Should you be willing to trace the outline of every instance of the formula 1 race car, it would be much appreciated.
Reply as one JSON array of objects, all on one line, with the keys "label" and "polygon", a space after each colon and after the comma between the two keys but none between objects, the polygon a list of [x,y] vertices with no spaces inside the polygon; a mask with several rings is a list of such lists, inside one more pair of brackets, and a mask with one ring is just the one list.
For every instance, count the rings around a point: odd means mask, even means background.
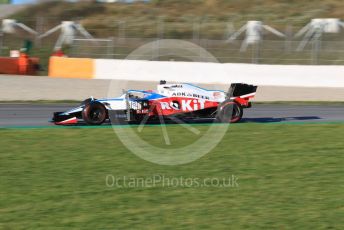
[{"label": "formula 1 race car", "polygon": [[133,124],[155,120],[179,118],[182,119],[194,119],[211,118],[218,122],[228,122],[232,123],[239,122],[243,116],[243,109],[252,107],[249,100],[255,96],[257,86],[239,83],[233,83],[227,92],[216,90],[207,90],[188,83],[178,84],[166,84],[166,81],[161,81],[157,87],[157,91],[147,90],[128,90],[121,96],[117,98],[105,99],[99,99],[89,98],[82,102],[80,106],[65,112],[55,112],[52,119],[53,122],[58,125],[75,124],[82,120],[89,125],[100,125],[108,120],[113,124]]}]

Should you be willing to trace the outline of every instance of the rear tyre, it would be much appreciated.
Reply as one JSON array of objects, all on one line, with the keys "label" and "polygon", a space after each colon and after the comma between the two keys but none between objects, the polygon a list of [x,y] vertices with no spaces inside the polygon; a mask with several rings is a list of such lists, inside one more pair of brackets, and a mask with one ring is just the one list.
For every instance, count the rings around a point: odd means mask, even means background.
[{"label": "rear tyre", "polygon": [[107,115],[107,111],[103,104],[102,104],[99,102],[92,102],[94,103],[86,104],[86,105],[82,112],[82,117],[85,122],[90,125],[101,125],[106,119]]},{"label": "rear tyre", "polygon": [[243,115],[243,107],[239,104],[235,102],[231,101],[225,101],[219,106],[218,111],[216,116],[216,120],[223,123],[236,123],[240,121],[242,119]]}]

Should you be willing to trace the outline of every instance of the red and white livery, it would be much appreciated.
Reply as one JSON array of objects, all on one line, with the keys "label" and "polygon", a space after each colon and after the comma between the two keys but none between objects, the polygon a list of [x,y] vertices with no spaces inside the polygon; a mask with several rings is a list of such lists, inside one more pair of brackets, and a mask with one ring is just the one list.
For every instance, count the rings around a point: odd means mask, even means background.
[{"label": "red and white livery", "polygon": [[113,123],[123,124],[124,123],[138,123],[171,118],[176,117],[183,119],[198,119],[209,118],[214,119],[219,122],[239,122],[243,116],[243,109],[251,107],[249,100],[255,96],[257,86],[239,83],[232,84],[227,93],[220,90],[208,90],[188,83],[172,84],[167,84],[162,80],[155,91],[151,90],[128,90],[121,96],[117,98],[103,99],[96,99],[90,98],[86,100],[78,107],[65,112],[58,112],[54,113],[53,122],[61,125],[77,123],[82,120],[90,125],[99,125],[109,120]]}]

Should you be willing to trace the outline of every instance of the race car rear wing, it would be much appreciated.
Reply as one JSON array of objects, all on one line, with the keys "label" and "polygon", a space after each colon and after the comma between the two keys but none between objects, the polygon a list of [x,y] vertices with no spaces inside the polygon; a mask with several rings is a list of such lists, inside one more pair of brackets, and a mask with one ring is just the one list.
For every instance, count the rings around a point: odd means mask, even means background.
[{"label": "race car rear wing", "polygon": [[247,96],[248,97],[250,97],[254,96],[256,92],[258,87],[254,85],[252,85],[241,83],[232,83],[227,93],[227,97],[230,98],[240,97],[243,98]]}]

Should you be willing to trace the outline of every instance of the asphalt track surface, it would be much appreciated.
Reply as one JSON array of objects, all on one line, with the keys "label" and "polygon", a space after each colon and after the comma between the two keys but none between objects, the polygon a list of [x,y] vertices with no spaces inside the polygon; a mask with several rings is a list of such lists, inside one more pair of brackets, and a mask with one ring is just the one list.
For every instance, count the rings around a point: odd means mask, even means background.
[{"label": "asphalt track surface", "polygon": [[[252,108],[244,110],[244,117],[242,122],[265,123],[285,123],[326,122],[344,122],[344,105],[301,105],[253,104]],[[61,111],[65,111],[78,105],[76,104],[0,104],[0,128],[15,127],[41,127],[52,126],[55,125],[49,122],[53,112]]]}]

